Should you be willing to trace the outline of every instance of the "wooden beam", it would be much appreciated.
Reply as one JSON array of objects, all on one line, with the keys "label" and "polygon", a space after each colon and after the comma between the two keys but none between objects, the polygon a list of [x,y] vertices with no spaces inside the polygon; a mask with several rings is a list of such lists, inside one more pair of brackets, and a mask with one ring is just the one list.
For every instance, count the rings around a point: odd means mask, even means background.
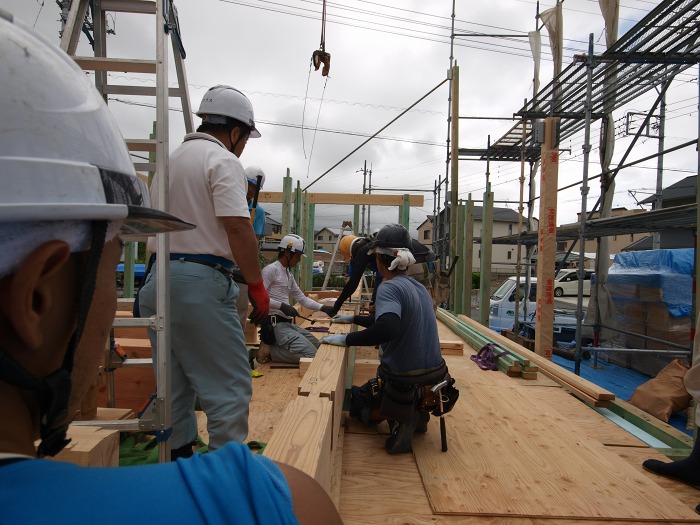
[{"label": "wooden beam", "polygon": [[[400,206],[404,204],[404,195],[359,194],[327,193],[308,193],[308,202],[316,204],[367,205]],[[283,192],[267,192],[261,191],[259,195],[259,202],[266,203],[279,203],[283,202]],[[410,206],[419,207],[424,206],[424,195],[409,195]]]},{"label": "wooden beam", "polygon": [[264,451],[264,455],[270,459],[288,464],[304,472],[316,480],[326,491],[330,495],[331,482],[333,465],[329,460],[331,456],[332,404],[330,400],[322,397],[298,397],[287,405],[281,419],[275,426],[275,430]]}]

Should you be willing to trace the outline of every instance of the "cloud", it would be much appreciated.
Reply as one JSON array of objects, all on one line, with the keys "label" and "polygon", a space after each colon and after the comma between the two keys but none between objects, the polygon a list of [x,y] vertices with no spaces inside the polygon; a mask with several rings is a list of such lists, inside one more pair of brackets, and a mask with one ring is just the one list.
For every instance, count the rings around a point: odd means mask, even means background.
[{"label": "cloud", "polygon": [[[244,164],[259,164],[268,174],[267,189],[280,191],[287,168],[303,188],[324,173],[444,79],[450,64],[451,2],[404,1],[390,5],[374,1],[329,2],[325,49],[333,55],[329,79],[310,69],[310,54],[319,47],[321,32],[320,1],[291,0],[284,4],[261,1],[181,0],[177,3],[184,45],[187,52],[186,67],[192,108],[196,109],[207,87],[222,82],[242,89],[252,101],[263,137],[249,143],[242,157]],[[460,67],[460,116],[480,119],[460,119],[459,146],[482,148],[501,137],[514,122],[494,119],[511,117],[532,94],[533,67],[526,39],[518,37],[535,28],[535,3],[521,0],[473,0],[458,4],[455,26],[458,33],[508,34],[512,37],[458,37],[451,54]],[[350,156],[312,186],[313,191],[361,193],[364,185],[360,170],[366,161],[372,168],[372,184],[374,188],[431,189],[445,176],[448,94],[447,83],[379,135],[400,140],[374,139]],[[587,49],[589,34],[593,33],[597,54],[604,50],[603,22],[596,1],[567,0],[564,5],[564,66]],[[116,32],[107,39],[110,55],[138,58],[155,57],[153,16],[117,14],[107,18],[108,26]],[[694,72],[681,75],[668,94],[667,148],[697,136]],[[126,137],[144,138],[150,133],[155,115],[154,109],[133,104],[153,105],[152,98],[118,96],[109,102]],[[54,3],[23,0],[0,0],[1,5],[58,43],[58,9]],[[520,164],[491,162],[487,173],[497,200],[518,202]],[[619,177],[615,206],[636,206],[628,190],[656,187],[655,163],[650,161]],[[459,197],[481,199],[487,176],[486,162],[460,161]],[[560,186],[582,180],[582,134],[562,143]],[[693,173],[697,159],[689,151],[667,157],[663,184],[667,185]],[[561,192],[558,223],[573,222],[580,207],[580,189],[575,188]],[[336,226],[352,215],[352,207],[317,206],[316,226]],[[620,35],[646,14],[647,3],[621,8]],[[185,132],[181,113],[170,112],[170,147],[176,147]],[[414,228],[434,211],[434,195],[426,192],[424,208],[412,210],[411,223]],[[154,86],[150,75],[112,74],[110,82]],[[542,87],[551,79],[552,67],[546,32],[543,36]],[[652,103],[652,93],[614,114],[620,120],[630,108],[646,112]],[[372,209],[372,220],[394,222],[398,216],[398,209]],[[597,144],[598,124],[593,125],[590,176],[598,173]],[[657,139],[648,139],[631,158],[638,158],[659,148]],[[616,147],[616,159],[620,159],[631,139],[621,134]],[[599,195],[598,182],[591,182],[589,209]],[[78,53],[91,53],[82,37]],[[177,99],[170,99],[170,106],[178,107]]]}]

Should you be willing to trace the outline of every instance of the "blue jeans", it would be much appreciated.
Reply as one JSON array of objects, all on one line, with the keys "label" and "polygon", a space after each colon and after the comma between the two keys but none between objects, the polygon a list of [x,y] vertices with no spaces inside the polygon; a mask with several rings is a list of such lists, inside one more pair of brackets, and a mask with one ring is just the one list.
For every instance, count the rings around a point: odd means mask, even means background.
[{"label": "blue jeans", "polygon": [[[244,336],[236,309],[239,291],[236,283],[213,268],[195,263],[176,260],[170,261],[171,287],[170,323],[171,343],[172,448],[179,448],[195,440],[197,435],[197,424],[195,412],[195,399],[199,400],[202,409],[208,417],[209,449],[219,449],[228,441],[244,442],[248,433],[249,403],[252,395],[251,372]],[[143,318],[155,314],[156,298],[156,271],[155,266],[138,296]],[[154,371],[157,364],[156,333],[148,329],[153,351]]]}]

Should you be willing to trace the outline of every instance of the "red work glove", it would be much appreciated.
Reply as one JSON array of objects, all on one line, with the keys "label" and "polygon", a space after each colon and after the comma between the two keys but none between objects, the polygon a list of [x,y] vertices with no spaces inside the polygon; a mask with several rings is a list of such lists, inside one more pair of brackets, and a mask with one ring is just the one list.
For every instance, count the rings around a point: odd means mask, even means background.
[{"label": "red work glove", "polygon": [[269,296],[265,288],[262,280],[257,282],[248,284],[248,296],[253,309],[249,317],[250,321],[254,324],[259,326],[269,314],[270,304]]}]

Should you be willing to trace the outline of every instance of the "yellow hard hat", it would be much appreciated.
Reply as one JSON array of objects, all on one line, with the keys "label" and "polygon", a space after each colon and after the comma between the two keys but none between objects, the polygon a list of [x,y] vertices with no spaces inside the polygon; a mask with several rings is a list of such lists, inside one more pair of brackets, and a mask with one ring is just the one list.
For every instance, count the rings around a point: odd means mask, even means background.
[{"label": "yellow hard hat", "polygon": [[358,237],[351,235],[346,235],[341,238],[339,245],[339,249],[342,255],[347,259],[351,259],[351,247],[354,241]]}]

